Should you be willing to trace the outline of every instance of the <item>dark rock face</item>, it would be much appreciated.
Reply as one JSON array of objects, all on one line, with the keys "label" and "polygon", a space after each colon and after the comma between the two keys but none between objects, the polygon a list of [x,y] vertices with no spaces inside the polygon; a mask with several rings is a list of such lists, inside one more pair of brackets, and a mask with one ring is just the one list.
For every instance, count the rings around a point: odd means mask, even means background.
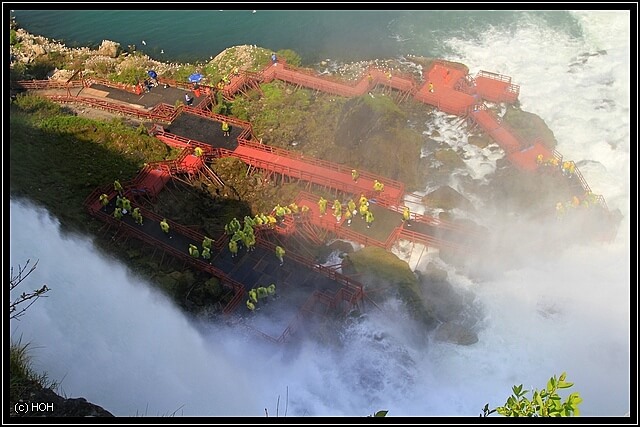
[{"label": "dark rock face", "polygon": [[407,114],[400,109],[390,97],[379,94],[366,95],[348,100],[341,109],[331,150],[322,155],[327,160],[345,164],[375,173],[379,175],[404,182],[408,187],[413,187],[423,181],[418,161],[423,141],[422,135],[407,127]]},{"label": "dark rock face", "polygon": [[341,117],[338,123],[335,141],[337,145],[342,145],[353,148],[359,147],[361,143],[365,143],[378,133],[386,133],[387,129],[395,127],[398,124],[400,115],[395,110],[395,106],[389,106],[383,101],[376,102],[363,97],[348,100],[341,112]]},{"label": "dark rock face", "polygon": [[470,211],[474,210],[473,206],[471,202],[454,189],[447,185],[448,186],[443,186],[431,192],[425,196],[425,200],[426,204],[432,207],[438,207],[447,210],[458,208]]},{"label": "dark rock face", "polygon": [[[91,403],[83,398],[63,398],[50,389],[34,386],[33,390],[29,394],[30,396],[28,400],[22,400],[10,407],[10,416],[15,417],[111,417],[115,416],[100,406]],[[41,411],[29,410],[25,413],[20,410],[22,404],[31,409],[38,404],[43,408]]]},{"label": "dark rock face", "polygon": [[448,281],[446,271],[439,269],[430,263],[425,273],[417,273],[422,286],[424,305],[428,312],[441,323],[437,328],[434,336],[436,340],[448,342],[460,345],[470,345],[478,342],[478,337],[472,326],[475,321],[471,309],[474,297],[470,294],[458,293]]}]

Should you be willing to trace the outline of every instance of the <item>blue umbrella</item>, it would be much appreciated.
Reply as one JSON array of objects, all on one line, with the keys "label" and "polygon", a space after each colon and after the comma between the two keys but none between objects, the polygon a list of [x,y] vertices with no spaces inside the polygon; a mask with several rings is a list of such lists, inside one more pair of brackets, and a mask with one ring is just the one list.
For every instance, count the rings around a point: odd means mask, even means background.
[{"label": "blue umbrella", "polygon": [[147,73],[151,78],[156,79],[157,79],[157,73],[153,70],[149,70]]},{"label": "blue umbrella", "polygon": [[198,73],[193,73],[195,74],[190,75],[188,79],[189,82],[194,83],[200,82],[204,76],[202,74]]}]

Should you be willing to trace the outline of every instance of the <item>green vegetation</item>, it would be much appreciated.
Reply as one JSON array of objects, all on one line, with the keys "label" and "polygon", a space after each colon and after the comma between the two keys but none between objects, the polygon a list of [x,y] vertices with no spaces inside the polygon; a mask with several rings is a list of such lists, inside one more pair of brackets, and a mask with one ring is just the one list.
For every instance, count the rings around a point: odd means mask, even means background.
[{"label": "green vegetation", "polygon": [[18,96],[16,102],[11,105],[9,120],[11,167],[9,171],[10,190],[13,195],[24,196],[44,205],[66,225],[82,229],[87,222],[83,206],[84,199],[96,188],[119,179],[123,182],[133,178],[146,162],[162,160],[174,156],[175,152],[157,139],[140,133],[120,119],[114,119],[110,122],[98,121],[71,115],[63,108],[43,98],[32,95]]},{"label": "green vegetation", "polygon": [[10,45],[13,46],[17,45],[17,44],[19,41],[16,30],[12,29],[10,31],[9,37]]},{"label": "green vegetation", "polygon": [[10,355],[9,353],[10,369],[9,377],[10,385],[10,407],[12,408],[19,400],[29,401],[31,389],[50,388],[54,390],[58,387],[58,383],[49,379],[46,374],[39,374],[33,369],[32,360],[30,353],[31,349],[30,343],[23,344],[20,339],[19,341],[10,343]]},{"label": "green vegetation", "polygon": [[410,269],[408,264],[383,248],[369,246],[348,255],[343,263],[343,270],[348,274],[355,274],[364,279],[363,283],[367,282],[367,293],[369,297],[378,300],[387,295],[396,293],[407,305],[408,310],[416,320],[420,321],[427,330],[431,330],[437,326],[437,321],[425,308],[422,298],[417,277]]},{"label": "green vegetation", "polygon": [[284,58],[287,64],[293,66],[299,67],[302,63],[302,59],[295,51],[288,49],[282,49],[275,52],[279,58]]},{"label": "green vegetation", "polygon": [[579,416],[579,411],[578,406],[583,400],[577,392],[571,393],[562,403],[562,397],[558,394],[558,390],[572,387],[573,383],[566,381],[566,373],[562,373],[558,379],[555,375],[549,379],[546,388],[539,390],[532,390],[532,398],[529,400],[525,395],[530,392],[523,389],[523,385],[515,386],[512,387],[513,394],[509,397],[504,405],[490,410],[487,403],[483,409],[483,415],[487,416],[495,412],[501,415],[509,417],[556,417]]},{"label": "green vegetation", "polygon": [[115,82],[134,85],[148,78],[147,71],[148,67],[132,65],[124,68],[117,72],[113,72],[109,75],[109,79]]},{"label": "green vegetation", "polygon": [[86,69],[94,72],[98,76],[104,76],[115,75],[117,68],[117,64],[115,60],[105,57],[95,59],[89,64],[87,64]]},{"label": "green vegetation", "polygon": [[11,80],[35,79],[38,80],[46,79],[49,73],[57,68],[61,69],[65,67],[65,62],[62,56],[58,55],[52,56],[40,56],[36,58],[28,64],[20,63],[14,65],[11,69]]},{"label": "green vegetation", "polygon": [[[167,78],[172,79],[179,82],[188,82],[188,78],[191,74],[195,73],[199,66],[188,64],[183,64],[175,70],[173,70],[161,76]],[[218,81],[220,77],[216,74],[212,72],[207,69],[203,73],[207,78],[207,83],[213,85]]]},{"label": "green vegetation", "polygon": [[557,145],[557,141],[553,133],[542,119],[535,114],[524,111],[514,106],[508,106],[503,117],[504,122],[520,136],[525,141],[533,142],[536,138],[540,138],[546,146],[552,149]]},{"label": "green vegetation", "polygon": [[[232,111],[237,117],[251,122],[255,133],[266,144],[303,152],[307,155],[377,173],[405,183],[408,188],[416,188],[424,182],[423,173],[420,167],[420,151],[423,144],[422,135],[406,126],[407,114],[390,98],[381,94],[350,99],[328,94],[319,94],[307,89],[295,89],[279,81],[261,85],[262,95],[254,91],[244,96],[238,96],[233,104]],[[397,142],[392,151],[388,151],[389,141]]]},{"label": "green vegetation", "polygon": [[217,91],[215,95],[216,99],[216,105],[213,107],[212,112],[223,115],[228,115],[226,116],[232,115],[234,103],[225,99],[221,92]]},{"label": "green vegetation", "polygon": [[307,90],[293,91],[280,81],[276,81],[261,85],[263,95],[260,99],[239,97],[234,103],[233,112],[240,118],[251,121],[254,131],[258,135],[268,135],[273,134],[277,135],[279,143],[267,136],[265,142],[273,141],[270,145],[285,145],[284,142],[291,142],[296,136],[295,131],[290,128],[294,126],[302,126],[311,103],[310,94]]}]

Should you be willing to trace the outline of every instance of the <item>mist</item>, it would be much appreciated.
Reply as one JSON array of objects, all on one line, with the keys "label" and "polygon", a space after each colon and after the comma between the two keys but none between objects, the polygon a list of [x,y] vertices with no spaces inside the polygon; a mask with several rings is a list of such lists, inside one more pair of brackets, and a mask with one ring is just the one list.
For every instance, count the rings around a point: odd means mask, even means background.
[{"label": "mist", "polygon": [[[523,383],[529,387],[543,387],[550,376],[566,370],[583,398],[582,415],[622,415],[629,411],[629,277],[625,246],[617,243],[607,247],[576,247],[550,262],[505,272],[499,279],[476,283],[450,269],[450,280],[461,289],[473,290],[482,314],[476,327],[480,342],[466,347],[431,340],[425,343],[416,324],[409,318],[401,302],[388,300],[380,311],[370,306],[365,316],[338,327],[339,343],[314,342],[301,336],[285,347],[272,344],[240,327],[189,319],[151,285],[134,276],[117,261],[101,253],[88,239],[61,235],[57,220],[26,203],[11,201],[11,265],[39,258],[38,267],[29,279],[29,285],[47,284],[52,290],[32,307],[21,321],[11,323],[11,336],[34,344],[35,366],[61,382],[60,391],[68,396],[82,396],[117,415],[264,416],[265,407],[271,416],[318,416],[362,416],[387,408],[392,416],[477,415],[486,402],[494,406],[504,403],[512,385]],[[31,245],[38,240],[47,245]]]},{"label": "mist", "polygon": [[[486,403],[493,407],[504,404],[515,383],[530,388],[543,388],[550,377],[565,372],[583,399],[582,416],[622,416],[631,410],[631,397],[630,152],[628,25],[619,22],[620,14],[577,14],[586,37],[575,40],[551,29],[525,22],[512,33],[488,32],[475,40],[449,39],[450,59],[468,63],[472,75],[481,68],[511,76],[521,87],[522,108],[540,115],[554,132],[560,152],[577,163],[594,192],[604,195],[611,209],[619,209],[624,216],[615,241],[608,243],[568,244],[542,254],[539,250],[551,225],[501,217],[496,211],[479,218],[491,229],[500,226],[490,248],[523,242],[512,264],[497,253],[475,260],[475,265],[492,274],[478,274],[472,269],[458,269],[439,260],[436,252],[396,253],[407,258],[412,268],[423,269],[430,261],[447,271],[454,289],[474,295],[467,308],[480,341],[467,347],[426,339],[398,300],[389,299],[379,309],[369,306],[364,315],[335,326],[335,340],[319,342],[303,335],[287,346],[272,345],[238,326],[189,318],[152,285],[132,274],[118,261],[102,253],[87,237],[62,235],[57,219],[23,201],[10,201],[10,265],[14,267],[30,259],[40,262],[25,286],[34,288],[45,282],[52,290],[19,321],[10,322],[10,337],[32,343],[35,367],[61,383],[60,391],[70,397],[82,396],[117,415],[264,416],[266,407],[270,416],[365,416],[386,408],[391,416],[478,416]],[[482,182],[495,170],[496,152],[471,149],[465,174]],[[454,131],[444,117],[437,124],[444,139]],[[452,176],[451,186],[464,192],[465,187],[460,176]],[[483,201],[465,193],[480,210]],[[455,144],[466,145],[461,136]]]}]

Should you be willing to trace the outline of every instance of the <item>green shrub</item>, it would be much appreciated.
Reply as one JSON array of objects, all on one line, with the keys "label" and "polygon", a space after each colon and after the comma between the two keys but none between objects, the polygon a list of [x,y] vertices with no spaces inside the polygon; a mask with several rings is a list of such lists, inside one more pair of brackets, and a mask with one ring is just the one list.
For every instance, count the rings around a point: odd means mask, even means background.
[{"label": "green shrub", "polygon": [[141,81],[143,81],[148,77],[146,68],[138,67],[128,67],[117,73],[112,73],[109,78],[113,81],[128,84],[134,85]]},{"label": "green shrub", "polygon": [[100,61],[93,61],[89,67],[87,67],[89,70],[94,71],[97,75],[105,78],[110,75],[116,72],[116,63],[111,61],[105,60]]},{"label": "green shrub", "polygon": [[579,416],[580,412],[578,406],[583,400],[578,392],[570,393],[563,403],[561,397],[558,393],[558,389],[566,389],[572,387],[573,383],[566,381],[566,373],[563,372],[558,379],[555,375],[549,379],[546,388],[531,390],[532,394],[531,400],[525,396],[530,390],[523,390],[523,384],[512,386],[512,395],[508,397],[505,405],[494,409],[489,409],[488,403],[484,406],[482,415],[487,416],[495,412],[503,416],[510,417],[558,417]]},{"label": "green shrub", "polygon": [[45,98],[31,94],[22,94],[17,96],[16,101],[17,106],[23,111],[32,114],[37,114],[38,117],[47,117],[62,113],[62,109],[59,105]]},{"label": "green shrub", "polygon": [[42,56],[35,59],[32,63],[27,65],[26,73],[29,78],[40,80],[46,79],[50,72],[57,68],[57,65],[47,56]]},{"label": "green shrub", "polygon": [[301,57],[294,51],[289,49],[284,49],[277,51],[277,56],[285,59],[287,64],[290,65],[298,67],[301,65],[302,61]]}]

